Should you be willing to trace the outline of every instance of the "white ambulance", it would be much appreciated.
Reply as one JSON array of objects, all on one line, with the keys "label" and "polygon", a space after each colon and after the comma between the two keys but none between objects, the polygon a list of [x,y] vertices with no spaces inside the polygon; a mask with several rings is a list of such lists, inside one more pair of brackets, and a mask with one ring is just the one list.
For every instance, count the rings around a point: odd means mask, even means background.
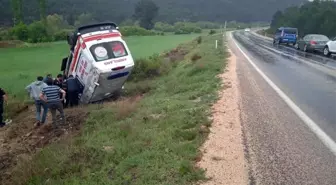
[{"label": "white ambulance", "polygon": [[86,104],[102,100],[108,98],[121,91],[124,84],[131,72],[134,66],[134,61],[130,51],[122,37],[121,33],[119,32],[116,24],[112,22],[105,22],[96,24],[86,25],[78,28],[75,32],[68,36],[68,43],[70,46],[70,55],[62,60],[61,72],[63,70],[64,75],[68,77],[72,75],[77,79],[81,86],[80,94],[80,102]]}]

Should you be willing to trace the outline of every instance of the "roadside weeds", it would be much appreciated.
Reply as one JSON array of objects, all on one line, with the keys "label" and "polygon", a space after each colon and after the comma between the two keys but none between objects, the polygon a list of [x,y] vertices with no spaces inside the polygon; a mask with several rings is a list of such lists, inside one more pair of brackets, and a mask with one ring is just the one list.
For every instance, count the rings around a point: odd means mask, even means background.
[{"label": "roadside weeds", "polygon": [[[202,37],[202,38],[177,48],[173,53],[167,55],[173,55],[170,61],[174,64],[166,71],[158,70],[163,73],[155,78],[146,79],[140,83],[146,85],[137,92],[146,92],[141,97],[131,93],[134,89],[138,89],[139,85],[134,82],[129,83],[125,88],[135,99],[119,100],[125,102],[113,102],[103,105],[93,105],[88,107],[90,114],[76,137],[65,138],[40,150],[25,162],[20,164],[18,169],[27,169],[10,174],[17,179],[12,184],[45,184],[85,185],[90,184],[144,184],[148,185],[167,184],[191,184],[204,178],[203,170],[197,167],[195,163],[200,160],[199,146],[203,143],[209,132],[210,122],[208,118],[211,114],[210,107],[215,102],[220,80],[216,76],[226,67],[223,59],[227,54],[221,49],[214,49],[215,39],[221,39],[220,35]],[[177,51],[182,51],[183,57],[174,55]],[[222,43],[219,43],[219,48],[223,47]]]}]

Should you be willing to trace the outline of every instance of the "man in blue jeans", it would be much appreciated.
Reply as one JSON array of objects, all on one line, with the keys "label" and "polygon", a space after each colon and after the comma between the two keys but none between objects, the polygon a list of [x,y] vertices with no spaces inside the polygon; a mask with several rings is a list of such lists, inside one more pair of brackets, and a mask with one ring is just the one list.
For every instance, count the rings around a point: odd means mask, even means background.
[{"label": "man in blue jeans", "polygon": [[[54,80],[50,79],[46,81],[48,86],[42,89],[42,91],[40,95],[40,99],[44,102],[47,103],[49,109],[52,115],[52,121],[54,128],[57,128],[58,126],[56,122],[57,121],[56,114],[56,110],[58,110],[61,116],[63,124],[65,124],[65,118],[64,114],[62,101],[63,101],[66,94],[64,90],[63,90],[59,87],[55,85],[53,85],[53,81]],[[62,93],[61,99],[59,93]]]},{"label": "man in blue jeans", "polygon": [[[42,91],[43,88],[47,87],[47,85],[48,84],[44,83],[43,78],[44,77],[40,76],[38,78],[37,76],[37,81],[34,82],[29,85],[25,88],[28,92],[31,98],[35,101],[36,111],[36,118],[37,122],[36,122],[35,126],[40,126],[40,125],[45,123],[48,110],[48,107],[46,103],[41,100],[40,99],[40,95]],[[42,118],[41,117],[41,110],[43,107]]]}]

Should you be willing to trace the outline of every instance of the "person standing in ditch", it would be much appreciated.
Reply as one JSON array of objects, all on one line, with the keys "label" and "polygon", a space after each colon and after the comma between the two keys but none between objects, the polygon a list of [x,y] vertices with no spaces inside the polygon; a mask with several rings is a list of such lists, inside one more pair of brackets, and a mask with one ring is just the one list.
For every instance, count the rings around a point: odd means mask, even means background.
[{"label": "person standing in ditch", "polygon": [[[66,94],[64,90],[63,90],[59,87],[55,85],[53,85],[53,81],[54,80],[50,79],[46,81],[48,86],[42,89],[42,91],[40,95],[40,99],[46,103],[47,103],[49,109],[52,115],[52,119],[53,127],[56,128],[58,127],[56,115],[56,110],[59,111],[60,115],[61,115],[62,123],[65,124],[65,118],[64,114],[62,101],[63,101]],[[60,98],[59,93],[62,93],[62,98]]]},{"label": "person standing in ditch", "polygon": [[[55,85],[61,88],[62,90],[63,88],[63,75],[62,74],[58,74],[56,79],[53,81],[54,85]],[[60,93],[60,97],[62,100],[62,93]],[[62,101],[63,107],[64,109],[64,101]],[[63,99],[65,99],[64,97]]]},{"label": "person standing in ditch", "polygon": [[66,92],[66,96],[64,102],[63,100],[63,104],[64,108],[67,108],[69,103],[69,97],[68,96],[69,94],[67,90],[67,79],[66,75],[63,75],[62,89]]},{"label": "person standing in ditch", "polygon": [[3,121],[4,105],[4,104],[7,100],[7,96],[5,91],[1,88],[0,89],[0,127],[3,127],[10,122],[12,121],[10,120],[9,120],[6,122]]},{"label": "person standing in ditch", "polygon": [[70,107],[78,106],[78,101],[79,91],[80,87],[78,82],[76,78],[73,77],[73,75],[70,75],[66,82],[66,87],[68,94]]},{"label": "person standing in ditch", "polygon": [[[31,98],[35,101],[36,111],[36,117],[37,123],[36,121],[35,127],[37,127],[45,123],[47,115],[48,109],[48,107],[46,103],[41,100],[40,99],[40,95],[43,89],[44,88],[48,86],[45,82],[44,84],[43,78],[44,77],[40,76],[38,78],[37,76],[37,81],[33,82],[25,88],[28,92]],[[42,118],[41,117],[41,110],[43,107]]]},{"label": "person standing in ditch", "polygon": [[47,74],[43,81],[44,81],[46,84],[48,80],[51,79],[53,80],[52,75],[53,74]]},{"label": "person standing in ditch", "polygon": [[4,104],[4,101],[6,101],[7,97],[5,92],[1,87],[0,90],[0,127],[2,127],[6,125],[5,121],[4,123],[3,120]]},{"label": "person standing in ditch", "polygon": [[58,74],[56,79],[55,79],[53,83],[55,84],[53,85],[60,86],[58,87],[62,88],[63,80],[63,75],[62,74]]}]

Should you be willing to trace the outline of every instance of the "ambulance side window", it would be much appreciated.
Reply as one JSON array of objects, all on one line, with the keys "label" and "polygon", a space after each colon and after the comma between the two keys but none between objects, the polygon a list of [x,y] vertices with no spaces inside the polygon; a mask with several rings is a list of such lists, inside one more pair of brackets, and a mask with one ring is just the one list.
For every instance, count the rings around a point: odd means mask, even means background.
[{"label": "ambulance side window", "polygon": [[126,50],[123,44],[124,43],[122,43],[118,41],[116,42],[110,42],[109,44],[112,50],[114,57],[115,58],[126,56],[127,54]]},{"label": "ambulance side window", "polygon": [[119,41],[111,41],[113,42],[109,42],[96,44],[90,47],[90,49],[91,53],[97,62],[103,61],[105,60],[127,56],[127,52],[123,43]]}]

